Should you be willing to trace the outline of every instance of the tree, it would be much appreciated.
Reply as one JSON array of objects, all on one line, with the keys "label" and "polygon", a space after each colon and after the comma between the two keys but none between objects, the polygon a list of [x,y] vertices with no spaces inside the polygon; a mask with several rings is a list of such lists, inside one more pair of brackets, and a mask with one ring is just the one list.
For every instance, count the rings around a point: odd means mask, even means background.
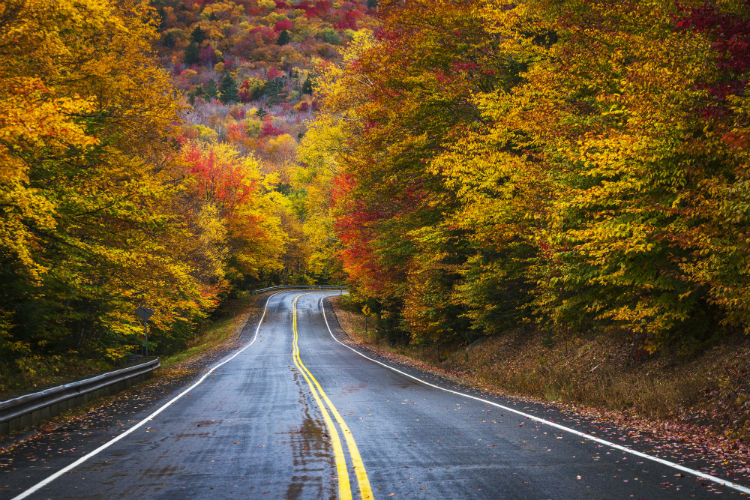
[{"label": "tree", "polygon": [[291,40],[289,33],[286,29],[283,29],[279,34],[277,41],[277,45],[282,46],[288,44]]},{"label": "tree", "polygon": [[118,3],[17,0],[3,13],[0,43],[5,49],[0,56],[4,71],[0,78],[2,118],[0,122],[1,195],[0,228],[0,273],[3,278],[0,344],[3,371],[30,373],[75,349],[77,359],[103,359],[110,348],[120,356],[141,330],[131,311],[143,302],[159,312],[154,318],[155,342],[168,339],[172,324],[198,316],[208,304],[191,272],[191,256],[178,251],[193,236],[185,232],[175,198],[180,183],[171,170],[169,133],[177,115],[168,76],[152,59],[150,47],[156,37],[151,7],[146,2],[128,1]]},{"label": "tree", "polygon": [[238,98],[238,90],[236,82],[229,72],[225,72],[220,80],[219,91],[220,98],[223,103],[237,102]]},{"label": "tree", "polygon": [[209,79],[206,83],[203,88],[203,94],[210,98],[217,98],[219,90],[218,89],[215,80]]},{"label": "tree", "polygon": [[191,42],[192,42],[199,46],[201,45],[203,41],[207,39],[208,37],[207,33],[198,26],[196,26],[192,31],[190,37]]},{"label": "tree", "polygon": [[313,91],[312,78],[308,75],[303,84],[301,89],[303,94],[306,94],[311,95]]},{"label": "tree", "polygon": [[199,215],[195,224],[207,225],[219,236],[211,238],[213,251],[209,252],[213,259],[208,267],[217,279],[216,284],[226,288],[228,283],[224,279],[240,280],[245,276],[258,276],[261,272],[279,271],[281,267],[280,256],[287,241],[280,227],[280,217],[284,210],[273,196],[268,193],[268,183],[275,179],[264,179],[257,159],[250,155],[242,156],[230,146],[213,143],[203,145],[187,144],[182,150],[180,162],[191,177],[189,200],[194,204],[190,213]]},{"label": "tree", "polygon": [[184,55],[184,60],[185,64],[189,65],[193,65],[199,63],[200,49],[200,45],[194,42],[192,42],[186,47]]},{"label": "tree", "polygon": [[[419,341],[441,337],[449,338],[463,335],[465,324],[459,307],[435,307],[443,290],[450,290],[459,277],[456,269],[467,257],[462,248],[452,244],[453,240],[429,233],[440,227],[456,208],[453,196],[442,184],[440,177],[424,167],[460,130],[479,119],[476,108],[468,103],[471,85],[488,85],[493,78],[471,65],[485,50],[488,39],[475,18],[467,17],[463,6],[447,2],[418,2],[385,10],[385,20],[380,38],[359,33],[344,55],[344,67],[327,66],[319,77],[324,113],[332,119],[345,121],[352,152],[336,159],[342,170],[334,182],[335,229],[343,245],[341,253],[345,270],[360,291],[381,301],[396,324],[411,326],[414,340]],[[407,292],[425,281],[428,272],[432,284],[442,283],[433,296]],[[434,254],[436,247],[422,244],[428,241],[443,241],[437,262],[422,258],[421,252]],[[455,39],[441,40],[446,32],[463,34]],[[452,70],[457,77],[451,82],[442,76]],[[416,321],[428,315],[433,316],[429,322]],[[430,50],[440,42],[441,51]],[[404,22],[411,27],[407,32],[402,29]]]},{"label": "tree", "polygon": [[333,154],[339,171],[333,181],[334,227],[341,242],[343,265],[358,291],[381,300],[390,317],[409,328],[412,341],[469,340],[464,331],[494,334],[524,319],[549,328],[630,334],[650,350],[679,337],[706,339],[718,323],[750,329],[748,318],[746,211],[748,113],[745,92],[750,64],[745,56],[750,30],[745,3],[665,2],[634,4],[466,1],[462,2],[393,1],[380,2],[383,23],[375,37],[360,33],[344,53],[343,65],[325,65],[319,76],[324,121],[345,123],[347,152]]}]

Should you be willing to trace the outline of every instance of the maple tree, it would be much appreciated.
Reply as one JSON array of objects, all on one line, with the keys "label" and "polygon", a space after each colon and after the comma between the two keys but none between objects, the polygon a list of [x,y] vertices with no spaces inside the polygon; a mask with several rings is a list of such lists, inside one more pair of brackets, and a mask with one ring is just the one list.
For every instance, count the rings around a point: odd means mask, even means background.
[{"label": "maple tree", "polygon": [[201,252],[214,259],[209,266],[212,271],[215,286],[226,288],[230,283],[225,278],[241,279],[248,277],[258,277],[262,271],[269,272],[281,270],[282,265],[278,257],[283,251],[287,239],[280,226],[281,214],[284,210],[283,201],[270,189],[275,181],[275,176],[264,176],[256,159],[251,156],[242,156],[228,144],[203,144],[189,143],[184,146],[179,162],[190,176],[186,182],[185,205],[191,206],[190,220],[199,227],[212,228],[208,231],[197,231],[206,235],[203,243],[213,247],[211,251]]}]

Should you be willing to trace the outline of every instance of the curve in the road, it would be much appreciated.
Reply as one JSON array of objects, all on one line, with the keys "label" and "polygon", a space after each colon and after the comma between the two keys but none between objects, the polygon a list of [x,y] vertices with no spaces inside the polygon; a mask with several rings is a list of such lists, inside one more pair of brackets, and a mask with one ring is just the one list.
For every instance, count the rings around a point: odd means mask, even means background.
[{"label": "curve in the road", "polygon": [[[186,389],[180,389],[155,411],[144,409],[121,434],[71,433],[72,444],[85,455],[78,460],[48,453],[40,464],[30,459],[0,475],[0,492],[11,492],[18,497],[103,499],[225,498],[350,499],[358,482],[360,497],[421,499],[442,498],[486,499],[491,498],[575,498],[597,500],[603,498],[694,498],[707,500],[722,492],[733,498],[746,498],[748,487],[655,457],[558,423],[566,416],[541,418],[540,412],[519,407],[513,400],[483,396],[386,361],[339,341],[319,299],[331,293],[282,292],[268,298],[258,327],[247,326],[248,344],[211,368]],[[338,437],[338,461],[334,452],[333,435]]]}]

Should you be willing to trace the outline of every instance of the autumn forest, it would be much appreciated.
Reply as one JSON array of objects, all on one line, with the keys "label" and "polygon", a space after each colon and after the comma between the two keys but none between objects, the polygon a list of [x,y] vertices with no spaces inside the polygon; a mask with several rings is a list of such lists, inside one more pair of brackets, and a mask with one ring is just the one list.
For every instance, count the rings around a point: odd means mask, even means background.
[{"label": "autumn forest", "polygon": [[572,338],[585,334],[628,337],[649,354],[688,345],[695,351],[750,331],[750,2],[746,0],[563,1],[505,0],[0,0],[0,372],[27,374],[114,366],[142,348],[142,326],[133,312],[139,305],[154,309],[149,347],[158,355],[178,352],[224,301],[252,289],[282,283],[347,285],[355,302],[370,306],[378,332],[393,344],[462,346],[521,327]]}]

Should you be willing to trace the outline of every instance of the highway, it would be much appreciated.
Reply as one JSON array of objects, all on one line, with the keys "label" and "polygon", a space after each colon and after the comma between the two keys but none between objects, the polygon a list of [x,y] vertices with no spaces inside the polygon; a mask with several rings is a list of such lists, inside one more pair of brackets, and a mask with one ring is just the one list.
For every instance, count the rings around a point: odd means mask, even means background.
[{"label": "highway", "polygon": [[212,368],[193,384],[178,391],[145,414],[142,421],[98,447],[62,456],[48,465],[43,476],[28,477],[18,470],[16,479],[4,479],[17,488],[9,498],[189,499],[349,499],[600,499],[747,498],[740,485],[721,485],[710,479],[698,479],[689,472],[582,435],[582,430],[553,425],[513,408],[513,400],[483,400],[443,390],[364,357],[335,339],[326,322],[336,332],[334,321],[323,316],[322,299],[337,292],[284,291],[269,297],[263,318],[246,346]]}]

